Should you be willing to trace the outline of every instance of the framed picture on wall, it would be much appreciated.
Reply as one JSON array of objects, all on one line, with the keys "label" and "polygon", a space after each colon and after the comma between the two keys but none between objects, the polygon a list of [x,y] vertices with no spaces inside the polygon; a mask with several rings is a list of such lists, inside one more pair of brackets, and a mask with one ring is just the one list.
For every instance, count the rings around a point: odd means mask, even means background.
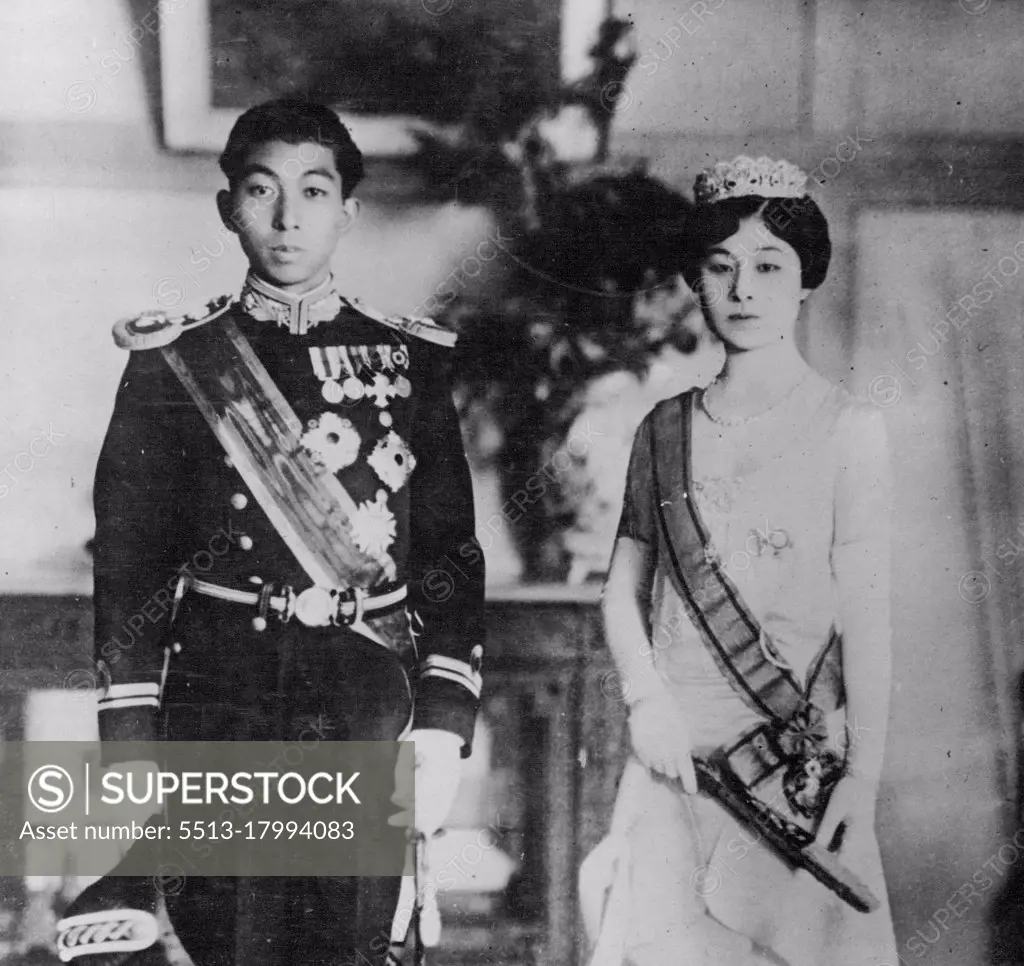
[{"label": "framed picture on wall", "polygon": [[588,53],[607,10],[607,0],[257,0],[188,0],[159,4],[163,128],[166,147],[178,150],[221,150],[236,116],[255,103],[290,94],[314,97],[332,104],[368,156],[391,157],[414,154],[418,147],[415,130],[452,130],[484,88],[513,96],[517,88],[532,96],[587,73]]}]

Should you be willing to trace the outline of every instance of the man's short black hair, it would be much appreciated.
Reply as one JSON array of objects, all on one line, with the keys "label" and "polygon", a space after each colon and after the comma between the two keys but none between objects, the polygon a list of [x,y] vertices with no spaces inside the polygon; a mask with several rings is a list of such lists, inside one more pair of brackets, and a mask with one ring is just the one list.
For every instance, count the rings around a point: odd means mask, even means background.
[{"label": "man's short black hair", "polygon": [[364,175],[363,157],[347,129],[332,109],[323,104],[301,98],[280,98],[254,107],[244,112],[234,124],[219,163],[232,188],[240,178],[249,154],[256,146],[275,140],[291,144],[314,143],[332,150],[341,181],[343,198],[349,197]]}]

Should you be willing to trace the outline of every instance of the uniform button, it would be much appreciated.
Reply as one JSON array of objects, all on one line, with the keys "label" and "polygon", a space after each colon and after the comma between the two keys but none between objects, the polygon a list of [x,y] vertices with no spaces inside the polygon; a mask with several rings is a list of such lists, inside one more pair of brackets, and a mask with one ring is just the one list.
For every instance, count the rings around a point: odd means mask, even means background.
[{"label": "uniform button", "polygon": [[242,549],[248,551],[253,548],[254,542],[250,536],[246,535],[239,536],[239,544]]},{"label": "uniform button", "polygon": [[243,493],[237,493],[232,495],[230,499],[231,506],[236,510],[243,510],[248,504],[248,499]]}]

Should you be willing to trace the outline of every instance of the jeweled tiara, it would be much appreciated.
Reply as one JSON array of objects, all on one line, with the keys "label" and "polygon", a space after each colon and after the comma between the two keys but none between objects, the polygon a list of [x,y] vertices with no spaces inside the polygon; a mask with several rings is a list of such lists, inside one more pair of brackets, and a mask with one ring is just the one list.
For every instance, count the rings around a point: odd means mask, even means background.
[{"label": "jeweled tiara", "polygon": [[774,161],[766,156],[755,159],[745,156],[739,156],[729,162],[719,162],[713,168],[704,170],[697,176],[694,187],[695,201],[700,204],[718,202],[726,199],[754,195],[765,197],[793,198],[806,196],[807,175],[794,165],[785,160]]}]

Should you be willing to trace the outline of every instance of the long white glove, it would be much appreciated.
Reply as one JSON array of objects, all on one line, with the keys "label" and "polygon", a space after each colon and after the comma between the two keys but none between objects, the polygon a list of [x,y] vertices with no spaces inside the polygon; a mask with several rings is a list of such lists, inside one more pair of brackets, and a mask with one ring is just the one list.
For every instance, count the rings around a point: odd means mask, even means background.
[{"label": "long white glove", "polygon": [[415,809],[412,825],[417,832],[428,839],[440,829],[448,815],[457,793],[461,777],[462,761],[461,757],[462,739],[454,733],[438,729],[419,729],[411,732],[403,749],[396,775],[396,789],[392,801],[403,809],[403,813],[388,820],[391,825],[409,825],[409,813],[413,803],[413,791],[404,778],[408,773],[408,754],[414,753]]},{"label": "long white glove", "polygon": [[690,794],[697,793],[697,781],[691,755],[691,745],[687,723],[675,697],[664,687],[653,691],[632,705],[629,716],[629,726],[632,745],[637,757],[646,767],[681,781],[684,791]]}]

